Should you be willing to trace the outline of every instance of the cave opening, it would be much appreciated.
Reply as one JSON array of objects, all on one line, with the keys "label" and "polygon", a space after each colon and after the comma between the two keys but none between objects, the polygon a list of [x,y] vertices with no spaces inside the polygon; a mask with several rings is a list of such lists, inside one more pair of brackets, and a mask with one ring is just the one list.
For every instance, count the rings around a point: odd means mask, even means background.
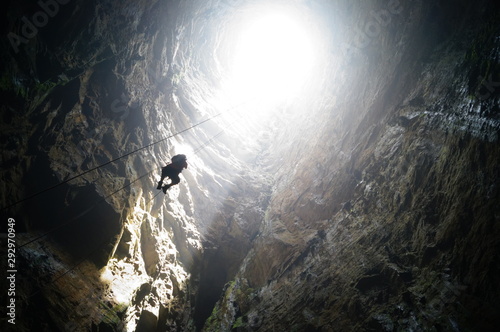
[{"label": "cave opening", "polygon": [[[8,210],[26,229],[19,228],[23,240],[32,238],[32,231],[48,231],[75,219],[73,227],[64,228],[20,252],[34,278],[59,281],[40,284],[40,297],[32,304],[47,303],[43,317],[49,327],[68,331],[70,321],[82,328],[115,331],[155,330],[159,331],[378,330],[487,330],[494,326],[498,286],[498,158],[498,91],[495,79],[498,71],[498,4],[485,0],[476,4],[446,0],[433,4],[422,1],[242,1],[65,1],[49,1],[18,7],[2,25],[8,37],[30,30],[27,21],[47,16],[48,24],[15,47],[3,39],[1,88],[5,103],[2,107],[2,203],[14,201],[32,190],[31,183],[42,188],[123,155],[123,160],[68,183],[28,204]],[[189,169],[183,170],[180,183],[165,193],[156,190],[159,170],[176,153],[188,154]],[[47,254],[52,242],[84,262],[80,269],[57,262],[58,253]],[[37,324],[35,317],[22,323],[27,331]],[[62,11],[43,15],[47,4]]]},{"label": "cave opening", "polygon": [[[185,84],[180,88],[190,92],[185,94],[192,104],[205,105],[212,110],[228,109],[227,113],[214,120],[214,125],[225,129],[225,135],[217,139],[210,153],[230,154],[238,158],[236,170],[242,162],[260,173],[257,182],[272,175],[276,160],[297,138],[289,134],[292,130],[306,140],[314,132],[306,130],[323,121],[325,115],[322,109],[324,100],[332,97],[323,88],[329,74],[335,73],[337,62],[327,62],[330,50],[325,23],[316,11],[300,3],[266,2],[257,1],[238,5],[224,12],[209,24],[203,21],[198,23],[213,34],[200,40],[196,34],[189,36],[193,45],[193,57],[205,65],[195,69],[203,73],[186,73]],[[193,315],[197,329],[201,330],[214,309],[216,303],[225,290],[224,285],[233,279],[239,266],[251,247],[252,241],[237,239],[230,240],[215,236],[209,230],[201,233],[217,248],[208,248],[201,261],[199,283]],[[273,138],[290,135],[289,143],[274,152]],[[213,168],[222,170],[230,181],[234,181],[231,167],[209,164]],[[218,229],[229,238],[228,229],[232,226],[225,226]],[[243,236],[254,239],[258,231],[252,231]],[[253,229],[257,230],[262,222],[256,219]],[[231,208],[222,210],[221,214],[231,214]],[[209,224],[219,224],[217,215],[214,221],[208,220]],[[205,127],[209,133],[218,133],[215,129]],[[228,192],[222,199],[232,198]],[[202,81],[218,82],[212,85]],[[232,141],[239,141],[236,145]]]}]

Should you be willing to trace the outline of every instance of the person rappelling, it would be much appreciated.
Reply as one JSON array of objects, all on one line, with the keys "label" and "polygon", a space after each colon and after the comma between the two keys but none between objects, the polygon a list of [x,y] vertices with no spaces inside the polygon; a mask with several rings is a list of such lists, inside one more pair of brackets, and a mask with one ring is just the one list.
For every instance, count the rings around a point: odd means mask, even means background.
[{"label": "person rappelling", "polygon": [[[171,158],[171,163],[168,164],[161,169],[161,178],[158,184],[157,189],[162,190],[165,195],[167,191],[171,186],[176,185],[180,182],[179,174],[181,173],[183,169],[187,169],[188,165],[186,156],[182,154],[178,154]],[[167,177],[172,181],[168,184],[163,185],[163,181]]]}]

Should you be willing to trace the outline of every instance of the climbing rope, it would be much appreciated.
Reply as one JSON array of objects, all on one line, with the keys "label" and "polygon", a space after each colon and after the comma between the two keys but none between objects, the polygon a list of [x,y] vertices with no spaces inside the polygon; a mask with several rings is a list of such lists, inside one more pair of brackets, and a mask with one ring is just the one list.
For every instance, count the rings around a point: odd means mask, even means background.
[{"label": "climbing rope", "polygon": [[78,215],[66,222],[57,226],[43,234],[42,234],[27,242],[19,246],[18,248],[21,248],[42,238],[72,223],[80,218],[89,212],[97,206],[113,195],[122,190],[128,187],[139,180],[152,173],[154,171],[152,170],[147,173],[140,176],[134,180],[122,187],[110,194],[100,199],[87,209]]},{"label": "climbing rope", "polygon": [[[75,269],[88,259],[92,255],[112,240],[112,238],[116,236],[114,233],[111,237],[107,238],[98,245],[89,253],[82,258],[76,263],[67,270],[46,284],[42,286],[36,291],[29,295],[28,298],[30,298],[41,292],[43,288],[44,289],[53,284]],[[62,227],[67,225],[73,221],[87,213],[98,204],[105,200],[107,198],[113,195],[119,191],[129,186],[133,183],[146,176],[154,171],[151,171],[139,177],[135,180],[130,183],[107,196],[98,202],[94,204],[94,206],[88,209],[75,218],[71,221],[57,227],[48,232],[21,245],[17,248],[21,248],[40,239]],[[145,202],[145,206],[150,202],[156,198],[161,191],[158,191],[152,198]]]},{"label": "climbing rope", "polygon": [[42,190],[26,197],[11,204],[3,208],[2,207],[2,211],[17,205],[40,195],[46,192],[56,188],[73,180],[91,172],[106,166],[128,156],[155,145],[160,143],[166,140],[181,134],[190,130],[217,117],[234,109],[249,102],[247,101],[226,110],[218,113],[200,122],[157,141],[136,149],[104,163],[89,169],[71,177],[63,181]]},{"label": "climbing rope", "polygon": [[[32,198],[81,176],[99,168],[103,167],[113,162],[166,140],[179,134],[187,131],[222,114],[228,111],[228,110],[215,115],[190,127],[176,133],[160,140],[147,145],[100,165],[72,177],[58,184],[43,190],[11,205],[12,206]],[[23,244],[18,247],[19,249],[39,240],[44,237],[72,223],[84,216],[98,205],[110,197],[141,179],[151,174],[155,170],[151,170],[135,179],[129,183],[97,201],[92,206],[70,220]],[[87,255],[63,273],[40,288],[29,296],[28,299],[39,293],[43,289],[54,283],[75,269],[90,257],[94,253],[111,240],[115,235],[113,234],[110,238],[105,240]],[[205,148],[226,131],[228,127],[232,126],[236,121],[236,120],[232,122],[218,133],[203,143],[196,149],[194,150],[193,154],[196,154]],[[152,198],[145,202],[146,205],[157,197],[162,191],[158,191]]]},{"label": "climbing rope", "polygon": [[226,131],[228,127],[232,126],[236,121],[236,120],[227,125],[229,126],[224,128],[220,131],[220,132],[205,142],[199,147],[193,151],[193,154],[196,154],[202,150],[207,146],[212,143],[215,139],[219,137]]},{"label": "climbing rope", "polygon": [[[19,246],[18,248],[21,248],[38,240],[45,237],[50,234],[74,222],[82,217],[92,210],[98,205],[106,201],[106,200],[120,191],[130,186],[134,183],[143,178],[151,174],[155,170],[152,170],[144,174],[122,187],[95,202],[94,204],[84,211],[63,224],[61,224],[46,232]],[[218,137],[224,133],[227,128],[223,128],[220,132],[209,139],[199,146],[193,153],[194,154],[198,153],[205,148]],[[155,198],[156,198],[161,191],[160,191],[149,200],[144,204],[147,204]],[[233,121],[228,127],[232,125],[236,121]]]}]

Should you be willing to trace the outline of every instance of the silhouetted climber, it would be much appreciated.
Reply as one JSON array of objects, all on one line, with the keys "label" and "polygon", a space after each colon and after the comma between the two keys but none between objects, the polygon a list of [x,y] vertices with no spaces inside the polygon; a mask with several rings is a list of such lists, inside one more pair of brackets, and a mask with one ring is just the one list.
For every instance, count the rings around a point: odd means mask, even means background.
[{"label": "silhouetted climber", "polygon": [[[158,184],[157,189],[161,189],[166,195],[166,192],[171,186],[176,185],[180,182],[179,173],[181,173],[183,169],[188,167],[187,160],[186,156],[182,154],[179,154],[172,157],[172,163],[168,164],[164,167],[162,167],[161,178]],[[165,177],[170,178],[171,182],[170,184],[162,185]]]}]

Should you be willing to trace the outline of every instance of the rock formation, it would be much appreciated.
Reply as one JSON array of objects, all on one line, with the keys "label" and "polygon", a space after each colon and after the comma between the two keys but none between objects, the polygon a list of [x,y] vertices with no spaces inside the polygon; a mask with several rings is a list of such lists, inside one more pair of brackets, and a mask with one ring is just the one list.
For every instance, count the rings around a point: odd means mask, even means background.
[{"label": "rock formation", "polygon": [[[499,147],[500,111],[500,9],[495,1],[385,1],[353,2],[345,0],[291,1],[287,4],[300,9],[327,37],[317,55],[323,61],[319,77],[308,86],[312,94],[301,94],[259,122],[237,112],[237,107],[212,103],[224,77],[220,60],[226,50],[221,46],[229,34],[227,20],[255,1],[115,1],[49,0],[36,3],[24,1],[9,2],[2,25],[1,134],[2,232],[7,232],[7,218],[15,219],[15,296],[3,291],[3,307],[15,298],[15,325],[2,315],[2,331],[393,331],[495,331],[499,323],[500,228]],[[187,153],[189,166],[181,175],[181,183],[164,194],[155,189],[161,167],[176,153]],[[2,236],[2,269],[7,272],[8,235]],[[9,281],[3,278],[2,289],[9,289]]]}]

